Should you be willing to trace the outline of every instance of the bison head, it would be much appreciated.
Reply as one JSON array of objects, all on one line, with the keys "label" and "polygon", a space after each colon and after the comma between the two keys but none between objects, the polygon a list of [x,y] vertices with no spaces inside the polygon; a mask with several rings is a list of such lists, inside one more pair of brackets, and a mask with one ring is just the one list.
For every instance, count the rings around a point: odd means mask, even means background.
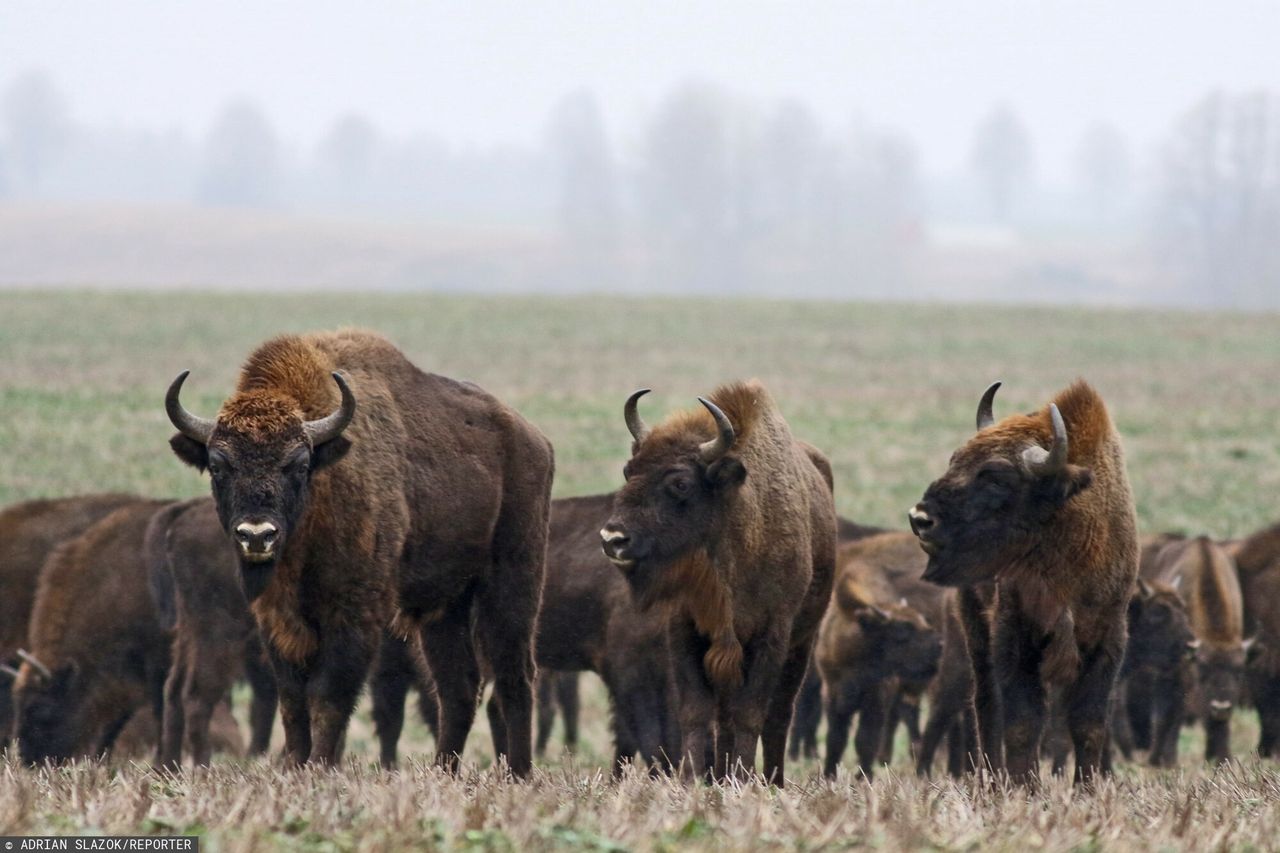
[{"label": "bison head", "polygon": [[976,436],[953,454],[947,472],[928,487],[922,500],[908,512],[911,527],[930,559],[923,578],[943,586],[965,586],[987,581],[1029,553],[1065,502],[1092,483],[1091,469],[1068,463],[1068,433],[1056,403],[1039,413],[1007,419],[996,425],[990,409],[999,381],[988,388],[978,406]]},{"label": "bison head", "polygon": [[649,391],[645,388],[630,395],[624,407],[624,418],[634,439],[631,458],[624,467],[625,484],[615,497],[612,515],[600,532],[604,554],[622,570],[638,599],[652,602],[656,582],[664,569],[695,554],[717,535],[723,514],[723,506],[748,476],[742,460],[732,452],[736,438],[734,427],[721,409],[707,399],[698,398],[713,420],[716,434],[708,440],[700,429],[662,429],[652,434],[636,411],[637,400]]},{"label": "bison head", "polygon": [[14,711],[14,733],[19,741],[20,758],[30,764],[68,761],[81,751],[84,709],[79,668],[70,662],[50,669],[35,655],[20,651],[23,663],[13,687]]},{"label": "bison head", "polygon": [[1150,584],[1140,579],[1128,607],[1128,641],[1124,664],[1126,671],[1145,669],[1158,673],[1171,673],[1178,669],[1189,659],[1194,659],[1200,644],[1195,638],[1185,604],[1174,587],[1156,583]]},{"label": "bison head", "polygon": [[1197,709],[1203,720],[1222,720],[1229,719],[1245,685],[1245,667],[1250,641],[1239,644],[1223,644],[1201,643],[1195,653],[1197,684],[1197,693],[1201,707]]},{"label": "bison head", "polygon": [[856,581],[846,577],[836,585],[834,599],[839,614],[852,625],[856,625],[861,637],[857,659],[860,676],[874,673],[881,678],[898,677],[911,684],[927,684],[937,672],[942,650],[941,637],[920,612],[909,605],[905,599],[889,606],[878,606],[864,597]]},{"label": "bison head", "polygon": [[345,380],[336,372],[331,375],[341,391],[341,404],[332,414],[316,420],[304,420],[293,401],[263,388],[241,391],[225,405],[216,420],[205,419],[189,413],[179,401],[180,390],[189,372],[184,371],[173,381],[166,396],[166,412],[179,432],[169,442],[175,453],[183,462],[210,473],[212,490],[220,522],[237,547],[247,594],[254,599],[270,578],[270,570],[284,550],[301,517],[315,473],[343,458],[351,444],[342,434],[355,414],[355,398]]}]

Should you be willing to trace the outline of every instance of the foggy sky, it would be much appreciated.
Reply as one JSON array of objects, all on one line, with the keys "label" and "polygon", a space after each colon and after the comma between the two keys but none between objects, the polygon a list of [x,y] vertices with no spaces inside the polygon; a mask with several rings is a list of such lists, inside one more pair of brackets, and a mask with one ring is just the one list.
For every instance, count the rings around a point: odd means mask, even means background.
[{"label": "foggy sky", "polygon": [[493,2],[437,3],[366,0],[358,3],[98,0],[82,2],[0,0],[0,86],[27,68],[46,69],[68,96],[75,121],[204,134],[218,109],[234,96],[248,96],[262,104],[287,144],[309,147],[339,114],[356,110],[393,135],[429,132],[463,145],[536,144],[544,135],[548,110],[565,92],[585,87],[597,94],[622,152],[637,144],[630,137],[664,92],[686,79],[711,81],[749,98],[799,97],[837,128],[856,118],[911,135],[927,172],[949,173],[963,168],[976,121],[1000,101],[1021,113],[1036,143],[1036,172],[1042,181],[1065,176],[1083,128],[1098,118],[1115,123],[1141,152],[1155,142],[1180,112],[1209,89],[1280,88],[1280,2],[1127,2],[819,2],[778,4],[712,0],[696,3],[562,0],[552,3]]}]

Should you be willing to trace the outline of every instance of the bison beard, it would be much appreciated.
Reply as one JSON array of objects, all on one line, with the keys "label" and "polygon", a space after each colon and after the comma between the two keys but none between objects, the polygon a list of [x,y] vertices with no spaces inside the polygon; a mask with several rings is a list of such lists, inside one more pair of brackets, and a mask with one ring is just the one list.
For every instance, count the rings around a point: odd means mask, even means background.
[{"label": "bison beard", "polygon": [[171,387],[165,406],[179,432],[170,443],[181,460],[212,473],[212,489],[221,525],[239,549],[242,575],[277,678],[288,762],[335,762],[350,714],[386,628],[421,637],[441,706],[438,762],[455,769],[475,716],[483,654],[493,668],[498,724],[494,734],[512,771],[521,777],[531,770],[533,632],[542,582],[554,454],[547,440],[520,415],[474,385],[421,372],[386,340],[367,332],[348,330],[270,340],[248,358],[235,392],[212,421],[191,415],[177,400],[183,374]]},{"label": "bison beard", "polygon": [[816,631],[829,599],[834,568],[836,528],[829,463],[817,450],[795,439],[764,387],[754,381],[720,387],[699,408],[672,416],[650,432],[636,412],[637,391],[626,403],[624,417],[635,441],[624,474],[627,482],[614,499],[613,516],[600,532],[605,552],[625,575],[640,605],[669,608],[669,639],[678,697],[686,772],[696,776],[754,771],[756,748],[763,737],[765,779],[781,786],[786,739],[796,694],[803,680]]},{"label": "bison beard", "polygon": [[[931,485],[908,518],[930,561],[924,578],[943,585],[963,587],[961,606],[976,680],[977,713],[985,761],[1020,781],[1035,782],[1046,715],[1046,685],[1062,689],[1067,723],[1075,750],[1077,783],[1090,782],[1095,772],[1109,770],[1108,724],[1114,681],[1126,644],[1126,612],[1138,565],[1136,521],[1119,438],[1100,397],[1085,382],[1076,382],[1043,410],[994,422],[990,409],[998,382],[984,394],[978,410],[978,433],[953,455],[948,471]],[[975,594],[979,587],[994,581],[994,601],[989,609]]]}]

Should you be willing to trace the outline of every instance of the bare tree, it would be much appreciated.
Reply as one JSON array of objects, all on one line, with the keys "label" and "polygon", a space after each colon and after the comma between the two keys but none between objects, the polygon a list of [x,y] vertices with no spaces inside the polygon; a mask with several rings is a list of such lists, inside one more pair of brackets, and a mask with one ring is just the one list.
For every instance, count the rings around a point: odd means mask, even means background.
[{"label": "bare tree", "polygon": [[1130,154],[1125,138],[1115,126],[1106,122],[1095,122],[1087,128],[1081,138],[1075,153],[1075,173],[1080,186],[1089,198],[1095,215],[1100,220],[1105,220],[1112,212],[1117,199],[1126,191],[1130,175]]},{"label": "bare tree", "polygon": [[66,99],[48,75],[41,71],[29,71],[16,78],[8,87],[3,98],[4,133],[7,167],[19,187],[28,191],[36,191],[49,166],[62,152],[71,133]]},{"label": "bare tree", "polygon": [[1265,92],[1236,96],[1218,92],[1205,97],[1181,118],[1165,143],[1162,165],[1162,256],[1180,261],[1180,268],[1198,296],[1226,304],[1264,306],[1280,305],[1280,170],[1280,98]]},{"label": "bare tree", "polygon": [[337,119],[329,129],[319,146],[318,155],[323,170],[331,181],[340,201],[347,203],[359,200],[362,196],[379,144],[378,134],[372,123],[362,115],[348,114]]},{"label": "bare tree", "polygon": [[591,92],[579,91],[565,97],[553,108],[548,125],[547,138],[557,172],[559,195],[558,213],[561,226],[568,241],[578,250],[606,247],[616,238],[618,211],[615,166],[598,101]]},{"label": "bare tree", "polygon": [[1022,122],[1010,107],[999,106],[980,122],[976,130],[971,153],[971,165],[987,194],[994,216],[1001,221],[1008,221],[1016,195],[1023,189],[1030,179],[1032,164],[1032,147],[1029,134]]},{"label": "bare tree", "polygon": [[239,206],[262,206],[274,201],[279,165],[278,142],[269,121],[257,106],[243,99],[227,105],[222,111],[208,134],[205,144],[205,166],[200,188],[200,198],[208,203]]}]

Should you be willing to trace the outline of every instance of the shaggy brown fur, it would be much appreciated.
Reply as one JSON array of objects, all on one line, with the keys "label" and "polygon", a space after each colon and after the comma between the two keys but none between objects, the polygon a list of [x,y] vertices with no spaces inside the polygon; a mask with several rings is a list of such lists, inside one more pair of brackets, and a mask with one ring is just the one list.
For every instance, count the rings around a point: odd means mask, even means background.
[{"label": "shaggy brown fur", "polygon": [[1234,556],[1243,597],[1245,634],[1255,639],[1249,650],[1246,669],[1249,699],[1259,713],[1261,729],[1258,751],[1261,756],[1280,757],[1280,523],[1258,531],[1239,542],[1227,544],[1228,553]]},{"label": "shaggy brown fur", "polygon": [[[171,442],[181,459],[199,467],[215,466],[213,492],[223,526],[230,535],[240,523],[269,521],[280,533],[268,559],[242,556],[241,574],[276,674],[289,763],[335,761],[346,725],[386,627],[420,633],[440,699],[439,763],[455,769],[474,719],[484,653],[493,667],[506,762],[518,776],[531,770],[533,633],[542,582],[553,458],[548,440],[514,411],[474,385],[419,371],[389,341],[369,332],[345,330],[269,340],[248,358],[234,395],[223,404],[206,443],[181,433]],[[341,403],[331,372],[342,371],[356,399],[354,418],[340,435],[312,448],[303,423],[330,415]]]},{"label": "shaggy brown fur", "polygon": [[[26,644],[30,616],[40,569],[54,546],[83,532],[90,525],[121,506],[140,499],[126,495],[102,494],[47,500],[36,500],[13,505],[0,511],[0,662],[17,669],[21,662],[15,652]],[[7,675],[0,674],[0,750],[8,742],[13,730],[12,686]]]},{"label": "shaggy brown fur", "polygon": [[986,758],[994,767],[1002,766],[997,743],[1004,742],[1003,764],[1014,779],[1035,781],[1046,712],[1046,684],[1060,686],[1065,692],[1067,720],[1076,751],[1076,782],[1088,782],[1095,771],[1109,769],[1108,719],[1112,687],[1126,645],[1125,616],[1139,560],[1135,515],[1118,434],[1099,395],[1081,380],[1059,394],[1054,401],[1065,424],[1069,451],[1065,466],[1050,474],[1037,473],[1022,458],[1028,447],[1052,448],[1054,442],[1050,409],[1010,416],[981,430],[953,455],[948,472],[931,485],[912,515],[913,528],[931,555],[926,578],[940,584],[966,587],[996,581],[995,624],[975,618],[969,644],[993,642],[993,671],[980,675],[999,685],[1003,736],[984,730]]},{"label": "shaggy brown fur", "polygon": [[705,458],[698,448],[718,435],[714,419],[703,409],[674,414],[636,443],[625,471],[627,482],[615,499],[613,516],[602,532],[607,551],[623,572],[643,608],[661,601],[670,607],[670,643],[679,700],[684,755],[691,774],[704,775],[714,731],[715,773],[754,769],[756,750],[763,736],[765,778],[782,785],[786,736],[817,628],[829,600],[835,559],[835,516],[828,467],[812,448],[797,441],[762,384],[754,381],[720,387],[710,397],[733,425],[733,445],[715,458]]},{"label": "shaggy brown fur", "polygon": [[163,719],[158,759],[162,766],[177,768],[185,748],[195,765],[208,765],[212,753],[211,722],[218,705],[228,696],[235,680],[244,675],[253,687],[250,754],[257,755],[267,751],[277,703],[275,683],[240,584],[237,558],[220,525],[211,499],[203,498],[172,505],[153,516],[146,535],[144,552],[151,588],[164,628],[173,631],[172,662],[165,686]]},{"label": "shaggy brown fur", "polygon": [[50,671],[48,676],[24,662],[15,685],[16,729],[23,761],[64,760],[109,749],[119,731],[135,712],[150,705],[158,716],[171,639],[160,626],[150,594],[142,552],[144,535],[150,519],[165,503],[157,500],[128,503],[55,549],[42,569],[29,629],[28,648]]},{"label": "shaggy brown fur", "polygon": [[936,672],[941,649],[938,633],[920,612],[898,596],[877,557],[884,544],[875,541],[893,533],[841,547],[834,593],[835,606],[829,608],[819,631],[813,657],[823,681],[828,717],[827,751],[823,772],[834,778],[846,744],[853,715],[860,716],[855,744],[862,773],[870,778],[875,764],[881,759],[890,715],[899,693],[901,680],[927,684]]},{"label": "shaggy brown fur", "polygon": [[1206,729],[1206,761],[1223,761],[1230,757],[1229,728],[1232,711],[1241,698],[1247,649],[1243,632],[1243,601],[1234,563],[1220,547],[1206,537],[1201,536],[1194,539],[1171,542],[1161,549],[1150,568],[1149,578],[1177,589],[1186,604],[1192,630],[1200,643],[1195,653],[1196,672],[1194,700],[1191,707]]}]

